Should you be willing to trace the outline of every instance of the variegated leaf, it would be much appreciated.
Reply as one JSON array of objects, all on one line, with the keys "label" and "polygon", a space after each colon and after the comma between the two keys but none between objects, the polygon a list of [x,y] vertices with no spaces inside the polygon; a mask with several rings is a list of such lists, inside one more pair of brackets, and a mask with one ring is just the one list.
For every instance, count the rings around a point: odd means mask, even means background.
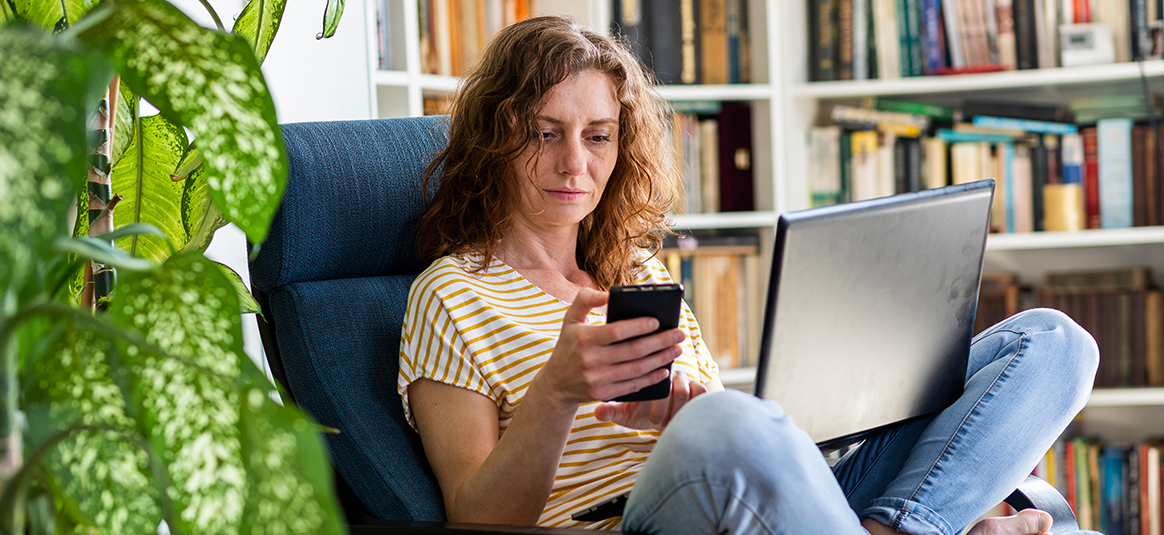
[{"label": "variegated leaf", "polygon": [[170,176],[188,143],[184,130],[160,115],[139,118],[134,127],[134,135],[124,157],[111,174],[113,192],[123,196],[114,213],[115,228],[138,222],[148,223],[161,230],[169,241],[152,235],[135,235],[117,240],[117,246],[134,256],[145,258],[161,263],[171,255],[171,244],[178,248],[185,244],[187,237],[182,221],[182,206],[183,183],[173,181]]},{"label": "variegated leaf", "polygon": [[204,155],[210,194],[227,219],[239,226],[253,243],[263,242],[285,185],[287,170],[283,143],[275,115],[274,105],[253,52],[243,38],[203,28],[165,1],[127,0],[99,10],[73,28],[77,39],[110,55],[124,82],[176,123],[192,130]]},{"label": "variegated leaf", "polygon": [[286,5],[286,0],[251,0],[240,14],[231,32],[245,38],[253,47],[257,60],[261,64],[265,58],[276,34]]}]

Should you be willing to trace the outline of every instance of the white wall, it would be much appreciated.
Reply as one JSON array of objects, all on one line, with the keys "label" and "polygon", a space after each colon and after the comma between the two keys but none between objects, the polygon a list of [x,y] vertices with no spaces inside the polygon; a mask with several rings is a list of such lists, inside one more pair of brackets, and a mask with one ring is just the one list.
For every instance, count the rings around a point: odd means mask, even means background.
[{"label": "white wall", "polygon": [[[348,0],[335,36],[317,41],[315,37],[321,30],[326,0],[288,0],[279,30],[263,65],[263,71],[273,98],[280,123],[310,121],[370,118],[372,114],[368,65],[369,65],[364,0]],[[239,273],[245,284],[250,285],[245,236],[234,224],[219,229],[206,252],[208,258],[224,263]],[[263,369],[267,369],[254,315],[242,315],[245,350],[249,357]],[[246,0],[211,0],[211,4],[228,30],[233,26],[234,19],[246,4]],[[194,20],[207,27],[214,27],[213,19],[198,0],[169,0]]]}]

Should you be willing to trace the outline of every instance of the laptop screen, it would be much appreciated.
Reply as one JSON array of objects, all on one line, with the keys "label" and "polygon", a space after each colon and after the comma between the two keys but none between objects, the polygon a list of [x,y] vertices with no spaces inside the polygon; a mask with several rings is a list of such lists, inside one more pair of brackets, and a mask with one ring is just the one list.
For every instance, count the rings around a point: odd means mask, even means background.
[{"label": "laptop screen", "polygon": [[884,198],[782,214],[778,225],[756,383],[756,396],[776,401],[821,447],[830,448],[851,442],[894,423],[940,411],[962,394],[973,326],[994,184],[993,179],[971,183]]}]

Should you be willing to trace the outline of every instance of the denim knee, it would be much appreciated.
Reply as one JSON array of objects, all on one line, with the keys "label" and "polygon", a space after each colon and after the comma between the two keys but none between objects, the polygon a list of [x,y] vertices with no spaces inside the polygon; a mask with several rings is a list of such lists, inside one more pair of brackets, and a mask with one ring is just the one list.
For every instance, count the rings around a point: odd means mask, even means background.
[{"label": "denim knee", "polygon": [[1100,357],[1097,345],[1092,335],[1068,315],[1059,310],[1047,308],[1035,308],[1018,313],[1002,323],[1008,328],[1028,335],[1042,347],[1037,353],[1047,367],[1058,372],[1056,380],[1064,388],[1079,394],[1081,398],[1080,410],[1092,388]]},{"label": "denim knee", "polygon": [[660,448],[674,454],[679,454],[692,466],[702,467],[705,474],[723,465],[736,465],[729,468],[730,472],[751,472],[755,463],[792,468],[807,455],[820,458],[819,452],[806,432],[797,427],[779,405],[738,391],[728,391],[705,395],[695,399],[678,413],[660,439]]}]

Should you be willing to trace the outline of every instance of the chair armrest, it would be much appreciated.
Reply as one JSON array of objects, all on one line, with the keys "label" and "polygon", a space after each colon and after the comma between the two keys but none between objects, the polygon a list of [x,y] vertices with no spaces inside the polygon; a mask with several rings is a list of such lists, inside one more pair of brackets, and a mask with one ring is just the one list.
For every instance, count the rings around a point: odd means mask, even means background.
[{"label": "chair armrest", "polygon": [[[519,534],[542,535],[593,535],[596,531],[580,528],[548,528],[532,526],[518,526],[437,522],[401,521],[378,521],[376,525],[349,525],[350,535],[390,535],[420,533],[439,535],[508,535]],[[622,531],[610,531],[605,533],[620,534]]]},{"label": "chair armrest", "polygon": [[1016,510],[1021,510],[1033,508],[1045,511],[1051,514],[1053,519],[1052,533],[1064,533],[1079,530],[1076,516],[1066,500],[1055,487],[1038,477],[1031,475],[1004,501]]}]

